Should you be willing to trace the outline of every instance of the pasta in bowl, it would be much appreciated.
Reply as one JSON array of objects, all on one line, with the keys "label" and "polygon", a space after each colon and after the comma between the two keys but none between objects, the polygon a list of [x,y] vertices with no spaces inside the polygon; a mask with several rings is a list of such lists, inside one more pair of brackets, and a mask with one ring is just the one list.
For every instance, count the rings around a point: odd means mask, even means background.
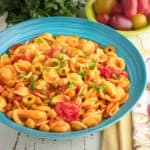
[{"label": "pasta in bowl", "polygon": [[19,43],[10,47],[8,53],[0,56],[0,111],[5,113],[7,117],[8,117],[16,123],[26,127],[47,132],[66,132],[86,129],[98,125],[104,119],[115,115],[118,111],[121,105],[127,101],[129,97],[128,91],[130,87],[130,83],[129,76],[125,69],[125,61],[117,55],[115,47],[111,45],[106,46],[102,46],[91,40],[80,38],[79,36],[73,35],[68,36],[62,35],[53,36],[51,33],[45,33],[34,38],[24,43]]},{"label": "pasta in bowl", "polygon": [[[34,136],[49,138],[70,138],[87,135],[102,130],[118,121],[127,113],[131,110],[138,100],[143,92],[146,82],[146,71],[143,59],[136,48],[124,37],[105,25],[99,25],[80,18],[62,17],[48,17],[28,21],[15,25],[0,33],[0,54],[3,55],[1,61],[5,67],[1,67],[1,90],[5,87],[2,85],[7,85],[7,90],[2,92],[4,95],[0,95],[1,106],[0,121],[6,125],[21,132]],[[14,93],[16,104],[13,104],[15,110],[12,115],[11,109],[14,108],[10,104],[6,107],[8,98],[4,97],[7,92],[10,98],[12,93]],[[53,55],[58,54],[59,56],[49,57],[54,54],[49,51],[52,47],[53,39],[55,42],[54,50],[57,46],[58,51]],[[68,52],[61,52],[61,47],[56,43],[56,38]],[[22,54],[13,59],[12,63],[9,62],[8,58],[12,60],[13,52]],[[122,100],[118,100],[116,93],[116,89],[120,96]],[[46,85],[54,85],[47,90],[45,89]],[[118,77],[122,80],[122,83],[116,83]],[[105,60],[111,57],[111,60],[105,64]],[[6,114],[5,108],[10,109],[10,112]],[[46,95],[51,93],[52,95],[47,99]],[[58,121],[52,125],[49,121]],[[10,89],[17,84],[19,85],[12,90]],[[55,116],[59,116],[59,120],[51,119],[57,117]],[[98,49],[96,58],[94,56],[96,53],[95,49]],[[78,42],[79,39],[80,46],[75,46]],[[67,66],[64,66],[65,62],[69,62]],[[21,80],[23,80],[23,84],[18,84]],[[13,120],[12,116],[16,119],[17,123]],[[69,53],[70,50],[73,49],[73,53]],[[84,49],[79,53],[78,49]],[[66,89],[61,89],[65,85],[66,85]],[[29,53],[25,52],[27,47]],[[102,97],[100,103],[98,98]],[[91,54],[89,56],[84,54],[89,53]],[[63,110],[64,106],[66,108],[64,113]],[[43,33],[53,33],[49,35]],[[100,59],[101,63],[98,63],[98,59]],[[61,90],[64,90],[63,94],[61,94]],[[13,45],[16,43],[20,43],[21,44]],[[38,44],[38,48],[34,45]],[[32,56],[29,52],[33,52]],[[45,55],[49,59],[45,59]],[[83,65],[87,63],[87,67]],[[67,76],[67,80],[63,79]],[[54,80],[57,84],[53,84]],[[53,92],[49,92],[51,88]],[[89,52],[92,48],[92,53]],[[112,53],[107,52],[112,50]],[[78,97],[75,102],[75,97]],[[44,55],[42,57],[41,51]],[[78,70],[82,68],[83,71]],[[111,100],[113,96],[114,101]],[[40,51],[40,53],[34,53]],[[63,62],[61,58],[65,60]],[[105,77],[99,77],[98,75]],[[16,97],[20,93],[21,95]],[[49,103],[49,98],[51,99]],[[63,130],[64,132],[59,132]]]}]

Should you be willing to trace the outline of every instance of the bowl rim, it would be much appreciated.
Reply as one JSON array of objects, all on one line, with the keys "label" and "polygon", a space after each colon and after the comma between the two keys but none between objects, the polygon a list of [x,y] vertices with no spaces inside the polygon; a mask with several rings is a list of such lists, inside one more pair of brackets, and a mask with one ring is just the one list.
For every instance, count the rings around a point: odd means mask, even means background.
[{"label": "bowl rim", "polygon": [[[85,14],[88,20],[95,22],[99,24],[102,24],[100,23],[96,20],[94,11],[92,6],[95,1],[96,0],[87,0],[86,4],[85,5]],[[122,30],[118,30],[113,28],[113,29],[122,34],[126,36],[132,36],[141,34],[146,32],[150,32],[150,24],[149,24],[143,28],[135,30],[129,31]]]},{"label": "bowl rim", "polygon": [[[106,125],[99,127],[100,124],[94,127],[89,128],[84,130],[72,132],[62,133],[49,132],[45,132],[33,129],[32,129],[22,126],[19,125],[9,119],[2,113],[0,113],[0,122],[4,123],[4,124],[21,132],[34,136],[42,137],[47,138],[54,138],[58,139],[67,138],[79,137],[83,136],[102,130],[107,127],[117,122],[118,121],[131,110],[141,96],[144,90],[144,88],[146,84],[146,77],[147,79],[146,71],[146,67],[143,60],[141,55],[134,45],[126,38],[121,35],[111,28],[102,24],[99,26],[98,24],[91,22],[86,19],[77,18],[71,17],[44,17],[46,18],[34,19],[33,19],[20,23],[9,28],[0,33],[0,38],[5,40],[5,35],[11,35],[13,36],[17,34],[15,33],[19,31],[23,29],[21,28],[27,29],[25,28],[30,28],[31,25],[32,29],[34,25],[40,25],[37,23],[45,23],[50,22],[54,23],[58,22],[60,23],[65,22],[66,24],[70,23],[78,24],[82,25],[82,27],[85,27],[85,24],[90,27],[99,28],[97,29],[103,28],[107,29],[110,32],[117,36],[124,41],[128,42],[129,45],[137,54],[140,59],[143,71],[142,88],[141,93],[139,93],[139,96],[132,104],[127,110],[122,110],[124,111],[120,113],[120,115],[115,118],[111,117]],[[5,41],[1,40],[0,43]],[[0,46],[2,49],[4,48]]]}]

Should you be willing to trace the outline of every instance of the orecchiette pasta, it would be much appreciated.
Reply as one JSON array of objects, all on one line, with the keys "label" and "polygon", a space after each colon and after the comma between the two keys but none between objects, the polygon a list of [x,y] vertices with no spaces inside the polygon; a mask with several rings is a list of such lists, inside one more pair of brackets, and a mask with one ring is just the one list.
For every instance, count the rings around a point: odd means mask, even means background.
[{"label": "orecchiette pasta", "polygon": [[0,55],[0,112],[4,112],[6,116],[18,124],[30,128],[47,132],[67,132],[81,130],[92,127],[97,125],[105,118],[111,117],[117,113],[119,109],[119,107],[127,101],[129,97],[128,91],[130,87],[130,82],[128,74],[125,70],[125,63],[123,59],[117,56],[115,47],[111,45],[103,47],[93,41],[85,39],[82,39],[75,35],[69,36],[59,35],[54,37],[51,33],[46,33],[24,43],[25,44],[19,43],[14,45],[10,48],[8,54]]}]

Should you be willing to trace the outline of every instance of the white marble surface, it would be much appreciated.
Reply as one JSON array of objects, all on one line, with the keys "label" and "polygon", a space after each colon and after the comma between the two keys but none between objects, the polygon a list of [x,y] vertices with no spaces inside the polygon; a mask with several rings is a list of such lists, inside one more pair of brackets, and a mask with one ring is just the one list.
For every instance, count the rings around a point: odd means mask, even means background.
[{"label": "white marble surface", "polygon": [[[49,139],[40,138],[36,137],[32,137],[16,131],[13,129],[7,127],[7,126],[0,123],[0,150],[100,150],[100,134],[99,132],[88,136],[78,138],[70,139],[64,140],[66,139],[61,140]],[[150,50],[150,33],[146,33],[136,36],[131,36],[127,38],[132,42],[137,46],[135,47],[148,49]],[[3,28],[7,25],[4,23],[0,23],[0,28]],[[4,18],[0,18],[1,19],[4,21],[5,20]]]}]

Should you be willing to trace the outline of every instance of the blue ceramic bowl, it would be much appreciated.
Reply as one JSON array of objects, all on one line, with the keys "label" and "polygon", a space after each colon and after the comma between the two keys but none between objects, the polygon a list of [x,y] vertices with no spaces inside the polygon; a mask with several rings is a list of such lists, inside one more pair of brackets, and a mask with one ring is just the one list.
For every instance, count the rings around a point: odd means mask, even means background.
[{"label": "blue ceramic bowl", "polygon": [[140,54],[136,48],[124,37],[118,33],[114,30],[104,25],[98,24],[82,19],[73,18],[67,17],[51,17],[47,18],[43,18],[39,19],[31,20],[21,23],[9,28],[6,30],[0,33],[0,54],[6,53],[8,48],[15,43],[23,42],[32,38],[38,35],[46,32],[50,32],[55,35],[60,34],[70,35],[75,34],[81,37],[90,39],[95,41],[105,46],[110,44],[115,46],[117,50],[117,54],[125,60],[126,64],[126,68],[129,74],[130,79],[131,83],[131,87],[129,91],[130,95],[129,99],[126,103],[122,105],[118,113],[112,117],[102,121],[100,124],[94,127],[79,131],[64,133],[55,133],[49,132],[49,133],[27,128],[19,125],[15,123],[9,119],[2,113],[0,113],[0,121],[8,126],[24,133],[40,137],[53,138],[70,138],[80,136],[103,130],[105,128],[113,124],[119,120],[127,113],[131,110],[138,100],[143,92],[146,82],[146,71],[144,63],[142,58]]}]

